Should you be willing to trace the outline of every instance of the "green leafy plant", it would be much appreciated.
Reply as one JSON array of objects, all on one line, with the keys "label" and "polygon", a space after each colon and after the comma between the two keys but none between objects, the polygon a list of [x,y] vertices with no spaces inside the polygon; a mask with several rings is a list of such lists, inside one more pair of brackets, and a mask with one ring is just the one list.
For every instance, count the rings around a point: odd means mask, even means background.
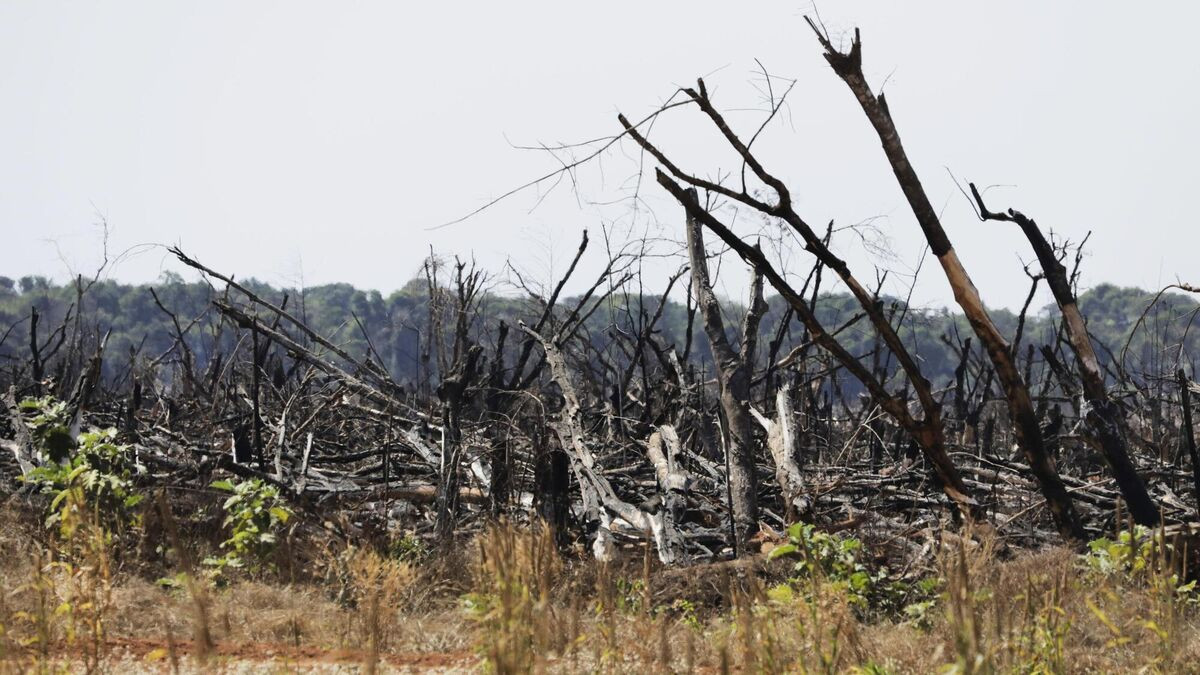
[{"label": "green leafy plant", "polygon": [[922,579],[904,589],[902,608],[901,610],[907,622],[922,630],[930,630],[935,614],[934,610],[938,605],[938,598],[942,582],[939,578],[931,576]]},{"label": "green leafy plant", "polygon": [[416,562],[424,558],[428,553],[428,549],[425,543],[412,532],[406,532],[403,536],[392,540],[387,547],[388,555],[393,558],[405,562]]},{"label": "green leafy plant", "polygon": [[220,545],[225,554],[219,557],[209,557],[203,562],[214,569],[218,575],[227,568],[244,568],[257,569],[268,561],[278,542],[278,532],[293,516],[276,487],[256,478],[236,483],[224,480],[216,481],[210,487],[231,493],[222,506],[226,514],[224,525],[230,528],[230,536]]},{"label": "green leafy plant", "polygon": [[[858,538],[843,537],[819,531],[811,524],[797,523],[787,528],[788,542],[772,550],[768,557],[774,559],[785,556],[796,558],[793,581],[808,584],[823,581],[846,594],[849,602],[860,615],[893,616],[903,615],[919,625],[929,622],[925,615],[936,603],[936,595],[939,583],[936,578],[923,579],[915,583],[891,577],[885,567],[873,571],[861,559],[863,544]],[[786,595],[782,589],[774,589],[773,599],[782,598]]]},{"label": "green leafy plant", "polygon": [[68,516],[72,509],[88,509],[95,513],[98,523],[108,529],[118,529],[137,524],[138,518],[135,508],[144,498],[136,490],[133,477],[144,471],[130,446],[116,443],[117,430],[113,428],[91,429],[73,438],[67,426],[65,404],[47,397],[39,399],[27,399],[20,404],[22,411],[33,414],[26,419],[40,462],[23,480],[37,486],[42,493],[53,495],[46,520],[47,527],[60,527],[65,535],[69,535],[73,519]]},{"label": "green leafy plant", "polygon": [[886,578],[886,576],[876,576],[858,559],[863,546],[860,540],[850,537],[840,537],[816,530],[812,524],[797,523],[787,528],[788,542],[772,550],[768,557],[774,559],[784,556],[797,557],[793,570],[797,579],[809,582],[823,579],[846,592],[850,603],[861,609],[866,609],[877,582]]},{"label": "green leafy plant", "polygon": [[1197,596],[1195,579],[1185,582],[1181,573],[1182,556],[1173,543],[1164,540],[1160,533],[1139,524],[1131,529],[1120,532],[1115,539],[1099,538],[1088,543],[1088,551],[1082,555],[1082,562],[1087,569],[1103,576],[1118,574],[1156,586],[1166,584],[1180,601],[1197,605],[1200,601]]},{"label": "green leafy plant", "polygon": [[70,432],[67,404],[50,396],[38,398],[26,398],[17,405],[26,418],[39,460],[43,463],[47,461],[57,463],[65,461],[76,447],[76,440]]},{"label": "green leafy plant", "polygon": [[681,598],[675,600],[670,608],[678,612],[680,620],[691,629],[698,632],[702,631],[702,625],[695,605],[692,601]]},{"label": "green leafy plant", "polygon": [[1155,538],[1150,529],[1144,526],[1138,525],[1133,529],[1120,532],[1115,540],[1103,537],[1088,542],[1088,550],[1083,556],[1083,563],[1091,570],[1104,575],[1108,575],[1120,572],[1131,574],[1140,573],[1149,567],[1155,544]]},{"label": "green leafy plant", "polygon": [[[1182,548],[1164,538],[1163,533],[1143,526],[1135,526],[1119,533],[1115,539],[1101,538],[1089,542],[1088,551],[1081,556],[1083,568],[1092,574],[1142,589],[1151,600],[1145,613],[1128,620],[1123,625],[1111,619],[1090,597],[1086,605],[1113,635],[1108,646],[1124,646],[1134,641],[1138,631],[1158,647],[1158,653],[1152,665],[1156,671],[1172,661],[1178,653],[1180,625],[1184,612],[1200,605],[1196,579],[1186,580],[1185,575],[1187,561]],[[1118,602],[1116,594],[1106,588],[1109,604]]]}]

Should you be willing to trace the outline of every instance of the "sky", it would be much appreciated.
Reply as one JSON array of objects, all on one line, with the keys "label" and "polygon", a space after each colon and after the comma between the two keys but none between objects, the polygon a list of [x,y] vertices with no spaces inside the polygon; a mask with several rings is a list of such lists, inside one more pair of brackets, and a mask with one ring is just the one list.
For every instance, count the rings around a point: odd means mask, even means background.
[{"label": "sky", "polygon": [[[167,2],[0,1],[0,275],[67,278],[100,265],[107,223],[111,278],[142,283],[180,269],[162,246],[175,245],[219,271],[285,285],[343,282],[388,293],[415,276],[428,253],[469,258],[493,273],[497,291],[511,290],[509,265],[535,286],[563,273],[584,228],[593,242],[569,291],[586,289],[612,250],[648,240],[643,284],[654,290],[683,262],[681,212],[646,173],[652,165],[630,142],[619,143],[554,186],[550,181],[516,193],[466,220],[452,222],[556,167],[565,154],[527,149],[615,135],[618,111],[640,119],[700,75],[736,130],[747,136],[762,122],[768,99],[764,67],[776,96],[794,81],[785,107],[755,144],[763,163],[790,185],[800,214],[813,224],[836,223],[835,248],[865,281],[887,268],[886,292],[905,294],[918,268],[913,299],[930,307],[954,302],[935,263],[922,260],[923,241],[874,135],[848,90],[828,67],[802,17],[817,10],[836,40],[862,28],[865,71],[873,87],[885,91],[907,150],[984,300],[996,307],[1020,307],[1030,284],[1021,267],[1034,257],[1015,226],[979,222],[955,182],[986,184],[990,208],[1015,207],[1071,243],[1091,232],[1083,264],[1083,286],[1105,282],[1154,288],[1178,279],[1200,282],[1192,263],[1200,243],[1192,197],[1200,152],[1200,58],[1192,45],[1200,4],[1179,2],[839,0],[835,2],[439,2]],[[688,169],[705,176],[736,174],[740,166],[696,110],[683,107],[657,119],[651,137]],[[726,255],[720,263],[719,290],[733,298],[746,292],[742,263]],[[725,208],[722,214],[745,236],[769,236],[771,225]],[[793,277],[803,277],[811,260],[795,247],[772,253]]]}]

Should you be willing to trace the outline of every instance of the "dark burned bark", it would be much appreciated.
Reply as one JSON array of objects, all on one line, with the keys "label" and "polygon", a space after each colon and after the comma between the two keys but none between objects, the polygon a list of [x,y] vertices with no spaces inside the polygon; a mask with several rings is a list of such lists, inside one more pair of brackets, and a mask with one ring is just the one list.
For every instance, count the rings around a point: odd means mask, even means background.
[{"label": "dark burned bark", "polygon": [[[727,338],[718,300],[713,290],[709,274],[701,224],[689,208],[686,220],[687,245],[694,292],[717,369],[719,400],[728,428],[728,483],[734,527],[735,548],[740,549],[744,542],[757,531],[757,481],[755,476],[753,422],[748,406],[758,327],[767,306],[762,296],[763,284],[762,272],[755,270],[750,305],[743,324],[740,350],[735,352]],[[695,189],[689,191],[690,200],[696,201]]]},{"label": "dark burned bark", "polygon": [[[494,424],[489,427],[489,437],[492,444],[491,459],[491,481],[489,489],[489,505],[492,516],[497,517],[502,514],[510,496],[510,468],[507,437],[502,425]],[[503,393],[504,350],[508,333],[508,323],[500,321],[497,342],[489,377],[486,409],[489,417],[494,421],[499,415]]]},{"label": "dark burned bark", "polygon": [[553,532],[557,544],[561,547],[568,545],[568,519],[570,511],[569,481],[570,475],[569,456],[559,448],[549,449],[543,445],[536,461],[534,478],[535,486],[533,497],[535,510],[539,516]]},{"label": "dark burned bark", "polygon": [[857,29],[849,52],[841,53],[810,19],[810,24],[825,50],[825,58],[854,95],[877,134],[895,176],[933,253],[937,256],[955,297],[992,362],[1006,397],[1017,443],[1036,477],[1061,535],[1069,541],[1082,542],[1085,534],[1071,499],[1044,444],[1029,390],[1013,358],[1009,344],[993,323],[965,267],[959,259],[905,151],[884,97],[874,95],[862,73],[861,42]]},{"label": "dark burned bark", "polygon": [[31,307],[29,339],[30,345],[31,365],[34,395],[40,397],[42,394],[42,382],[44,378],[44,373],[43,364],[38,339],[38,328],[40,316],[36,306]]},{"label": "dark burned bark", "polygon": [[595,527],[592,549],[597,560],[610,560],[614,554],[613,529],[619,519],[627,526],[631,526],[653,537],[661,562],[668,563],[676,561],[681,553],[682,543],[679,533],[661,510],[648,511],[627,502],[618,496],[611,483],[599,469],[594,453],[587,442],[581,402],[572,382],[565,359],[554,339],[541,335],[522,323],[517,324],[521,330],[541,343],[548,368],[561,393],[563,405],[553,426],[563,451],[567,456],[580,489],[583,511]]},{"label": "dark burned bark", "polygon": [[258,331],[252,328],[252,372],[251,385],[252,413],[253,417],[252,421],[254,452],[255,459],[260,471],[266,470],[262,444],[262,421],[260,407],[260,378],[261,370]]},{"label": "dark burned bark", "polygon": [[[453,535],[458,515],[459,471],[462,460],[462,413],[468,401],[468,389],[475,384],[483,351],[481,346],[470,340],[470,324],[484,275],[472,265],[469,271],[463,261],[455,261],[455,319],[453,352],[447,363],[448,372],[443,371],[437,394],[442,404],[443,435],[441,453],[441,474],[439,482],[435,530],[439,539],[447,539]],[[441,293],[442,289],[432,288],[431,301],[435,292]]]},{"label": "dark burned bark", "polygon": [[1070,346],[1076,357],[1084,395],[1089,405],[1086,417],[1087,425],[1112,473],[1132,516],[1137,523],[1148,526],[1158,525],[1160,517],[1158,506],[1150,496],[1130,457],[1126,423],[1122,409],[1109,397],[1100,366],[1065,268],[1036,223],[1020,212],[1010,209],[1005,214],[988,211],[976,186],[972,183],[970,188],[978,206],[980,219],[1012,222],[1018,225],[1034,250],[1047,282],[1060,309]]},{"label": "dark burned bark", "polygon": [[1183,418],[1182,441],[1188,451],[1191,464],[1196,499],[1200,500],[1200,457],[1197,452],[1191,407],[1190,394],[1190,383],[1183,370],[1179,369],[1176,374],[1180,389],[1180,395]]},{"label": "dark burned bark", "polygon": [[436,531],[439,538],[447,538],[453,534],[458,511],[459,469],[462,459],[462,412],[467,400],[467,389],[475,378],[479,359],[483,349],[477,345],[471,345],[464,357],[454,363],[450,374],[441,381],[437,393],[442,403],[443,442],[441,459],[442,471],[438,489]]}]

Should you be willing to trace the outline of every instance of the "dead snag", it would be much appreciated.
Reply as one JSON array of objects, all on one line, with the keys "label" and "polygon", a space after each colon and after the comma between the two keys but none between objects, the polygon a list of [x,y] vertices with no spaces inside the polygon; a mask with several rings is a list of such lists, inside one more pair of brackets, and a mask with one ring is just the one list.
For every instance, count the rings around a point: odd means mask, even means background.
[{"label": "dead snag", "polygon": [[499,517],[508,503],[510,495],[510,464],[508,435],[503,426],[496,423],[504,396],[504,354],[509,325],[502,319],[499,323],[497,341],[488,378],[488,386],[485,398],[485,409],[489,419],[492,423],[488,425],[487,434],[492,445],[490,454],[491,482],[489,489],[489,511],[493,517]]},{"label": "dead snag", "polygon": [[771,420],[752,408],[751,411],[767,433],[767,446],[774,462],[776,479],[781,490],[785,511],[785,519],[790,522],[809,515],[811,505],[805,493],[803,478],[796,458],[798,450],[798,436],[796,428],[794,408],[789,388],[785,385],[778,388],[776,394],[776,420]]},{"label": "dead snag", "polygon": [[[764,280],[760,271],[754,272],[750,305],[742,325],[741,343],[738,351],[734,351],[727,338],[718,300],[713,290],[709,274],[701,224],[689,211],[686,217],[687,245],[694,292],[717,370],[719,399],[728,427],[728,482],[736,541],[734,550],[740,550],[745,541],[757,531],[757,486],[754,457],[753,421],[748,407],[758,327],[766,308],[762,293]],[[691,198],[696,200],[696,191],[690,189]]]},{"label": "dead snag", "polygon": [[462,413],[468,398],[468,390],[476,378],[483,349],[469,338],[471,320],[485,276],[472,265],[468,271],[464,262],[456,261],[455,270],[454,305],[455,329],[452,355],[446,365],[448,370],[440,371],[443,377],[436,392],[442,404],[443,439],[440,462],[441,474],[439,481],[435,530],[440,540],[453,536],[458,513],[459,475],[462,458]]},{"label": "dead snag", "polygon": [[1184,371],[1181,367],[1177,372],[1177,378],[1180,389],[1180,396],[1182,411],[1182,427],[1183,443],[1188,450],[1191,463],[1196,499],[1200,500],[1200,457],[1197,452],[1191,407],[1190,394],[1191,383],[1186,376]]},{"label": "dead snag", "polygon": [[692,480],[679,458],[682,453],[681,442],[674,427],[670,425],[662,425],[652,433],[647,443],[647,454],[654,468],[661,496],[649,499],[647,504],[643,504],[652,516],[660,516],[664,522],[664,533],[677,539],[667,544],[682,552],[682,540],[678,538],[678,525],[687,507],[687,496],[692,484]]},{"label": "dead snag", "polygon": [[439,538],[445,539],[453,534],[458,513],[459,469],[462,462],[462,412],[467,399],[467,391],[477,372],[479,360],[483,350],[479,345],[471,345],[461,359],[454,361],[449,372],[439,385],[437,392],[442,405],[443,442],[440,461],[441,471],[438,489],[436,531]]},{"label": "dead snag", "polygon": [[44,376],[44,363],[39,349],[38,332],[38,328],[40,316],[36,306],[31,306],[29,338],[30,347],[33,387],[35,396],[41,397],[42,393],[42,387]]},{"label": "dead snag", "polygon": [[971,183],[970,188],[978,207],[981,220],[1007,221],[1017,224],[1034,249],[1045,278],[1060,309],[1069,344],[1076,357],[1084,396],[1089,405],[1085,418],[1094,440],[1111,470],[1131,515],[1137,523],[1148,526],[1158,525],[1160,517],[1159,508],[1149,494],[1130,457],[1126,421],[1121,407],[1109,397],[1097,357],[1065,268],[1035,221],[1012,209],[1004,213],[989,212],[975,184]]},{"label": "dead snag", "polygon": [[1017,443],[1035,475],[1061,535],[1068,541],[1081,542],[1086,537],[1070,496],[1044,444],[1037,417],[1028,388],[1015,362],[1009,345],[992,321],[965,267],[959,259],[905,151],[884,97],[872,92],[862,71],[861,38],[857,29],[849,52],[843,53],[833,46],[827,35],[806,17],[825,50],[824,56],[838,76],[846,83],[878,135],[894,174],[934,255],[938,258],[956,299],[992,362],[1005,393]]},{"label": "dead snag", "polygon": [[585,427],[581,404],[571,381],[566,361],[555,339],[548,338],[519,321],[518,327],[541,344],[551,377],[561,390],[563,406],[553,427],[570,462],[571,468],[579,485],[585,514],[596,521],[597,528],[592,547],[594,556],[601,561],[611,559],[613,555],[612,531],[620,521],[640,533],[649,532],[654,539],[660,560],[666,564],[676,561],[682,554],[682,538],[676,529],[667,522],[664,509],[658,509],[656,513],[648,513],[618,497],[607,478],[597,470],[595,456],[585,440]]}]

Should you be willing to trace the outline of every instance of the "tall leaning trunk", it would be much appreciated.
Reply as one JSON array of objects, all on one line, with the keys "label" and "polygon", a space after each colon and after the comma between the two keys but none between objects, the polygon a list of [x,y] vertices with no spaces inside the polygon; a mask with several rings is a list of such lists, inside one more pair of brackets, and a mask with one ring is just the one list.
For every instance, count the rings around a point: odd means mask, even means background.
[{"label": "tall leaning trunk", "polygon": [[766,307],[763,297],[763,280],[761,272],[755,271],[752,286],[751,304],[742,327],[740,351],[735,352],[728,340],[718,300],[713,290],[708,270],[701,223],[688,212],[686,220],[687,245],[694,293],[717,370],[719,400],[727,425],[728,480],[736,549],[741,550],[743,543],[757,530],[757,484],[755,472],[753,437],[754,421],[749,410],[751,382],[758,326]]},{"label": "tall leaning trunk", "polygon": [[1089,403],[1086,416],[1087,428],[1109,467],[1127,505],[1130,514],[1137,523],[1148,526],[1158,525],[1160,517],[1158,506],[1150,496],[1130,457],[1126,421],[1120,406],[1109,397],[1102,372],[1066,270],[1035,221],[1012,209],[1004,213],[994,213],[987,209],[975,185],[971,183],[970,187],[979,209],[981,219],[1013,222],[1018,225],[1034,250],[1049,286],[1061,312],[1069,343],[1077,361],[1085,400]]},{"label": "tall leaning trunk", "polygon": [[861,41],[857,29],[849,53],[843,53],[836,49],[825,35],[809,20],[825,50],[825,58],[855,96],[878,136],[896,178],[920,226],[933,254],[937,257],[958,303],[987,353],[1005,393],[1017,443],[1037,480],[1059,532],[1066,540],[1078,543],[1086,538],[1070,496],[1046,448],[1028,388],[1013,358],[1009,344],[992,321],[967,271],[957,255],[905,151],[884,97],[875,95],[870,89],[861,68]]}]

